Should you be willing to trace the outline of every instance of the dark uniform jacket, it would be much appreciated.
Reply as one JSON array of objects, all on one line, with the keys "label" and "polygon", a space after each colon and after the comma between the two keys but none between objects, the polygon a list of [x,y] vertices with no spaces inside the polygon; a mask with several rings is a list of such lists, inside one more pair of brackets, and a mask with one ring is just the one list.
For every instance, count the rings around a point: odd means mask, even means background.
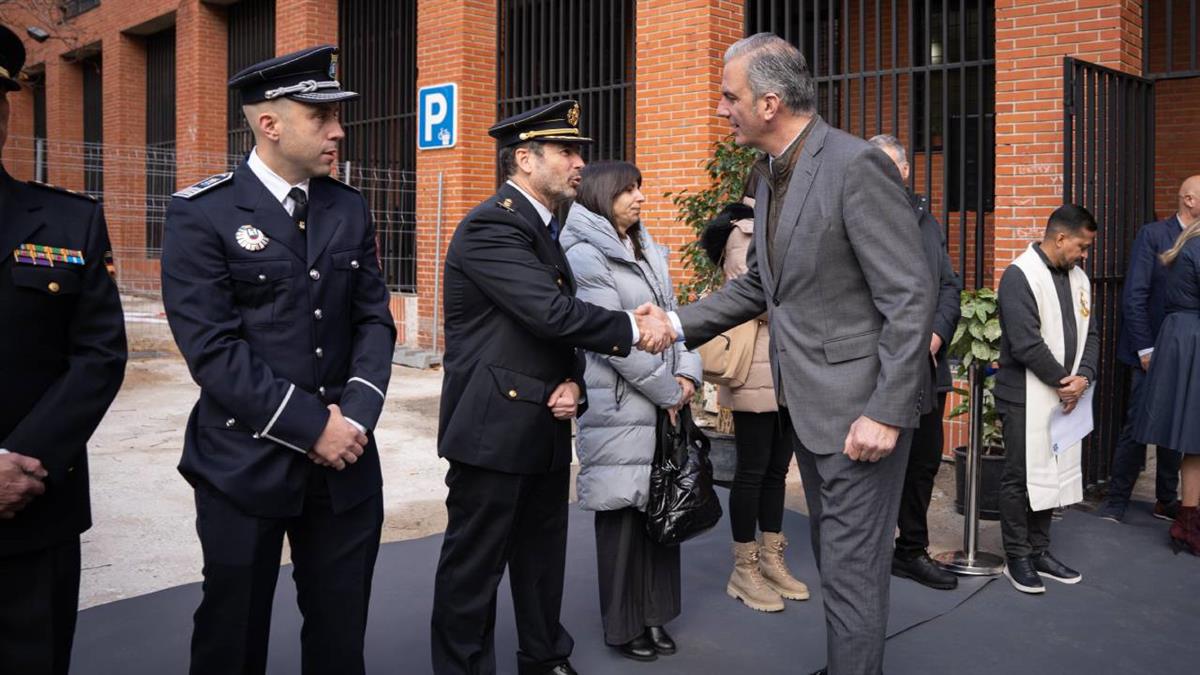
[{"label": "dark uniform jacket", "polygon": [[1160,328],[1165,317],[1167,266],[1163,265],[1157,256],[1171,248],[1183,230],[1176,214],[1166,219],[1147,224],[1140,228],[1130,253],[1129,267],[1125,279],[1122,300],[1122,319],[1117,348],[1117,358],[1128,365],[1140,368],[1139,350],[1153,348]]},{"label": "dark uniform jacket", "polygon": [[[381,486],[379,459],[373,436],[359,461],[340,472],[316,466],[306,456],[326,426],[329,403],[339,404],[344,415],[372,430],[379,418],[389,380],[396,330],[389,309],[389,295],[378,263],[375,233],[365,199],[355,190],[332,178],[313,178],[309,185],[307,235],[301,232],[290,215],[243,162],[233,173],[208,179],[177,194],[168,208],[162,258],[163,297],[170,328],[202,393],[188,421],[180,472],[193,484],[204,480],[249,514],[264,517],[288,517],[300,513],[310,471],[325,471],[334,510],[340,512],[377,493]],[[270,241],[256,252],[238,243],[238,229],[253,226]]]},{"label": "dark uniform jacket", "polygon": [[[3,318],[0,339],[0,447],[39,459],[48,472],[46,491],[10,520],[0,520],[0,555],[36,550],[77,535],[91,526],[86,444],[114,398],[122,382],[127,353],[123,317],[117,287],[107,269],[111,249],[101,206],[90,198],[44,186],[19,182],[0,170],[0,314]],[[13,250],[28,243],[82,252],[83,265],[56,261],[53,267],[18,261]]]},{"label": "dark uniform jacket", "polygon": [[438,454],[448,459],[503,472],[525,474],[545,473],[569,466],[571,459],[571,421],[555,419],[546,404],[553,389],[570,378],[583,389],[584,358],[576,348],[623,356],[631,350],[632,328],[627,314],[590,305],[575,298],[575,282],[559,244],[553,240],[533,205],[516,189],[506,184],[492,197],[469,213],[457,228],[446,255],[444,296],[446,349],[443,359],[444,375],[439,420]]},{"label": "dark uniform jacket", "polygon": [[924,399],[930,411],[935,402],[935,394],[951,391],[952,381],[947,355],[950,343],[955,333],[961,314],[960,299],[963,283],[953,268],[947,249],[942,227],[930,211],[928,197],[909,192],[909,198],[918,219],[922,238],[923,251],[937,290],[932,329],[942,340],[942,346],[936,355],[936,366],[931,366],[931,380]]}]

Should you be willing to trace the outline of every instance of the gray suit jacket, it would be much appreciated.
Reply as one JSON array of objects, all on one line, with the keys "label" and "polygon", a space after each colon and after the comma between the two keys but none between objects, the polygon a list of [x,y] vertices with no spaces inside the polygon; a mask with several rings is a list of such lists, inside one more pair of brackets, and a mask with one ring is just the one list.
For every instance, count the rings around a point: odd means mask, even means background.
[{"label": "gray suit jacket", "polygon": [[923,251],[917,221],[895,166],[884,153],[860,139],[833,128],[818,118],[797,159],[778,223],[771,229],[782,265],[775,271],[757,251],[766,251],[766,216],[771,195],[767,181],[760,181],[755,208],[755,237],[748,254],[748,271],[705,299],[677,310],[689,348],[703,343],[725,330],[768,311],[773,379],[777,391],[782,391],[798,438],[812,453],[831,454],[841,451],[851,423],[860,415],[894,426],[915,428],[922,406],[935,292]]}]

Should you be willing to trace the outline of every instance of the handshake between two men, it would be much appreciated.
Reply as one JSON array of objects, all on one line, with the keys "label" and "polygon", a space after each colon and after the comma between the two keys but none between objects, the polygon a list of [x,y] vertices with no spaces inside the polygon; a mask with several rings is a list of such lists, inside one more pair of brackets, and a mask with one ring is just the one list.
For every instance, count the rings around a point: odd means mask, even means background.
[{"label": "handshake between two men", "polygon": [[639,333],[637,347],[644,351],[655,354],[661,353],[677,341],[678,336],[668,315],[662,308],[649,303],[645,303],[634,310],[633,314]]}]

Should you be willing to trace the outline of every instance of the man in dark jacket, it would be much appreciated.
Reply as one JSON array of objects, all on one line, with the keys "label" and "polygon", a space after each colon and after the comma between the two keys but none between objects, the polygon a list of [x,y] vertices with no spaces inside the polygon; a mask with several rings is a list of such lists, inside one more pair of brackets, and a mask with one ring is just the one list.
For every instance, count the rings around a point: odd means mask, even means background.
[{"label": "man in dark jacket", "polygon": [[[948,590],[957,588],[957,577],[939,567],[928,555],[929,539],[927,513],[942,455],[944,406],[952,382],[947,355],[949,343],[955,332],[961,313],[960,308],[961,280],[953,269],[946,247],[942,227],[930,212],[928,198],[908,190],[908,196],[919,221],[925,257],[937,289],[929,354],[928,382],[924,399],[926,405],[913,436],[901,498],[898,522],[899,531],[892,563],[892,575],[908,578],[935,589]],[[911,169],[904,146],[893,135],[879,135],[868,140],[887,154],[898,167],[903,181],[908,182]]]},{"label": "man in dark jacket", "polygon": [[[1123,291],[1121,328],[1118,340],[1117,358],[1130,369],[1131,381],[1125,421],[1114,452],[1106,498],[1098,512],[1101,518],[1117,522],[1123,519],[1132,491],[1145,460],[1146,446],[1133,438],[1132,431],[1141,408],[1142,388],[1165,312],[1167,267],[1158,259],[1158,255],[1172,247],[1185,227],[1200,218],[1200,175],[1189,177],[1180,187],[1177,213],[1166,219],[1146,224],[1139,230],[1132,249]],[[1172,449],[1158,446],[1155,484],[1156,502],[1153,515],[1172,521],[1178,512],[1178,485],[1181,456]]]},{"label": "man in dark jacket", "polygon": [[[0,382],[5,383],[0,399],[0,633],[0,672],[34,675],[68,673],[77,610],[80,576],[80,534],[91,526],[86,445],[121,386],[126,360],[125,328],[117,287],[110,273],[112,256],[102,207],[91,198],[44,185],[17,181],[0,167],[0,318]],[[0,26],[0,149],[6,144],[9,115],[8,93],[20,89],[17,79],[26,55],[20,39],[6,27]]]},{"label": "man in dark jacket", "polygon": [[438,452],[451,463],[446,478],[448,523],[437,571],[432,620],[432,665],[437,675],[496,672],[493,639],[497,586],[508,567],[520,647],[519,673],[569,675],[573,640],[559,620],[564,575],[571,452],[571,419],[585,410],[582,349],[625,357],[634,344],[657,353],[675,339],[665,322],[590,305],[575,298],[575,282],[557,239],[560,226],[553,210],[574,197],[584,163],[577,147],[590,141],[579,133],[580,106],[571,100],[556,102],[499,122],[489,130],[499,146],[499,161],[508,182],[464,218],[451,240],[445,263],[445,371],[440,408]]},{"label": "man in dark jacket", "polygon": [[164,305],[173,335],[201,392],[186,428],[180,471],[196,491],[197,530],[203,553],[203,598],[195,614],[191,648],[191,673],[264,673],[272,605],[284,535],[290,543],[299,608],[304,618],[301,642],[303,673],[364,673],[363,646],[371,584],[383,517],[379,455],[372,432],[383,409],[396,333],[368,206],[362,194],[330,176],[343,132],[338,120],[340,102],[358,97],[336,82],[336,48],[326,44],[248,67],[232,79],[255,137],[255,147],[234,172],[214,176],[177,193],[168,208],[162,260]]}]

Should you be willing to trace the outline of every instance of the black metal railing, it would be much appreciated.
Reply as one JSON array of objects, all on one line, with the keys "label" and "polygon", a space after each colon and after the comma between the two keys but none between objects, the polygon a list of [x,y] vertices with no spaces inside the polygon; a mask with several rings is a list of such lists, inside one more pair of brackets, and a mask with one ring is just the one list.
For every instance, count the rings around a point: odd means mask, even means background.
[{"label": "black metal railing", "polygon": [[[228,52],[227,66],[230,77],[245,68],[275,56],[275,28],[276,0],[242,0],[228,8],[227,48]],[[254,143],[253,135],[242,112],[240,95],[230,89],[227,101],[227,125],[228,131],[227,150],[230,154],[243,155],[249,152]]]},{"label": "black metal railing", "polygon": [[1200,0],[1144,0],[1142,4],[1143,12],[1143,48],[1144,70],[1146,77],[1153,79],[1168,79],[1200,76]]},{"label": "black metal railing", "polygon": [[582,132],[596,141],[582,150],[586,159],[624,159],[634,157],[634,102],[635,2],[630,0],[507,0],[501,4],[498,56],[500,67],[500,97],[498,103],[498,119],[556,100],[570,98],[579,100],[582,110],[580,125]]},{"label": "black metal railing", "polygon": [[413,176],[416,166],[416,0],[339,0],[339,33],[341,37],[338,77],[344,88],[362,93],[361,98],[343,105],[341,122],[347,133],[339,154],[350,165],[343,164],[343,179],[361,189],[371,208],[379,239],[380,256],[389,288],[394,292],[416,293],[416,255],[415,184]]},{"label": "black metal railing", "polygon": [[103,94],[102,61],[98,56],[82,60],[80,64],[82,71],[83,125],[84,157],[84,190],[89,194],[102,199],[104,186],[103,173]]},{"label": "black metal railing", "polygon": [[152,255],[161,250],[165,212],[171,195],[175,191],[176,167],[175,155],[176,143],[175,113],[176,109],[176,30],[172,28],[146,37],[146,193],[145,197],[146,209],[145,227],[147,251]]},{"label": "black metal railing", "polygon": [[747,0],[745,7],[745,33],[772,32],[796,45],[805,55],[818,86],[818,111],[831,125],[864,137],[887,133],[905,143],[912,168],[909,186],[930,196],[957,259],[958,273],[977,286],[986,282],[984,237],[987,213],[994,209],[995,121],[995,15],[994,0]]},{"label": "black metal railing", "polygon": [[1154,220],[1154,98],[1152,81],[1071,58],[1064,59],[1064,118],[1063,201],[1087,207],[1097,219],[1099,232],[1085,266],[1092,282],[1093,294],[1091,320],[1099,322],[1101,340],[1100,369],[1095,397],[1095,430],[1084,443],[1083,466],[1085,486],[1094,486],[1108,478],[1111,458],[1125,417],[1128,393],[1128,369],[1117,366],[1116,350],[1121,321],[1120,301],[1132,243],[1139,225]]}]

